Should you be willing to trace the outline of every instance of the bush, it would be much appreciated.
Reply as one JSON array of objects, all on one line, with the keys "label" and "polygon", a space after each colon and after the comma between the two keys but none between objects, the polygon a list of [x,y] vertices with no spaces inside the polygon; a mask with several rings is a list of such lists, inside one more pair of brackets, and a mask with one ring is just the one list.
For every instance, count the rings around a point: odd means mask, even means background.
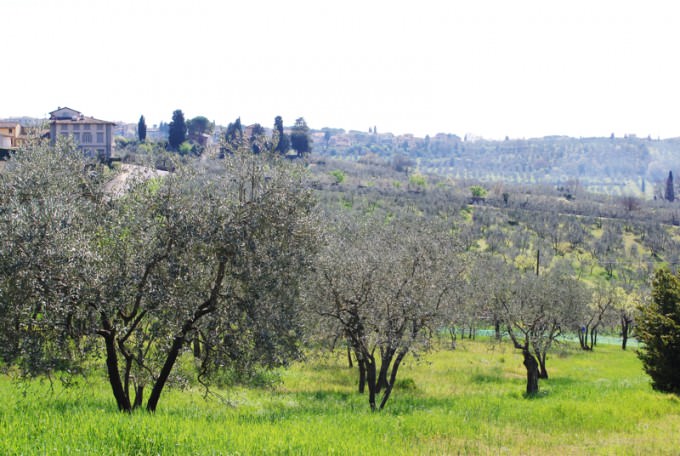
[{"label": "bush", "polygon": [[644,369],[652,377],[652,387],[656,390],[680,394],[680,277],[666,270],[657,270],[653,283],[652,302],[640,308],[640,313],[637,320],[637,336],[642,345],[637,355],[642,360]]},{"label": "bush", "polygon": [[344,172],[340,170],[334,170],[329,173],[331,176],[335,178],[335,182],[336,184],[340,184],[344,181],[346,176]]},{"label": "bush", "polygon": [[179,154],[183,156],[189,155],[189,154],[193,153],[193,149],[194,149],[191,143],[187,141],[184,142],[179,145]]}]

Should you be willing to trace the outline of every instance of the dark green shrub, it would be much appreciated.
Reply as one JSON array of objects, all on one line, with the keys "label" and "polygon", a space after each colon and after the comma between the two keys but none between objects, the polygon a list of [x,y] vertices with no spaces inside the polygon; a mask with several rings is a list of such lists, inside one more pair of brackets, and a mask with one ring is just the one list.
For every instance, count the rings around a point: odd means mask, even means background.
[{"label": "dark green shrub", "polygon": [[680,277],[666,270],[657,270],[653,283],[652,302],[640,308],[640,313],[637,320],[637,336],[642,345],[637,355],[642,360],[644,369],[652,377],[652,387],[656,390],[680,394]]}]

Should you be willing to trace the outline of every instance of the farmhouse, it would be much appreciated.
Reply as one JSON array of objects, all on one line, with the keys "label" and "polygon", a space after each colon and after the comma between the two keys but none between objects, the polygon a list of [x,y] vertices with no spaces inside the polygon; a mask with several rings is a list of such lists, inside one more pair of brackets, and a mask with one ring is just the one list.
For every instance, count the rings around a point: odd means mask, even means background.
[{"label": "farmhouse", "polygon": [[6,156],[10,151],[15,149],[20,145],[24,138],[24,134],[22,126],[18,123],[13,121],[0,121],[0,157]]},{"label": "farmhouse", "polygon": [[71,136],[75,142],[85,154],[93,157],[97,157],[103,161],[108,161],[111,157],[113,146],[113,129],[115,123],[84,116],[79,111],[66,107],[60,108],[50,113],[50,137],[53,144],[58,136]]}]

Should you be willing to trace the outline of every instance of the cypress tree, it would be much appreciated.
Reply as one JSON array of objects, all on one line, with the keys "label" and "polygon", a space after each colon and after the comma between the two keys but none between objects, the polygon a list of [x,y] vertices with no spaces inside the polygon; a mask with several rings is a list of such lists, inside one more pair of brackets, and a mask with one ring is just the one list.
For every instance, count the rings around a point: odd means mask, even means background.
[{"label": "cypress tree", "polygon": [[272,143],[274,147],[274,151],[284,156],[288,151],[290,147],[290,139],[287,134],[284,133],[283,121],[281,116],[276,116],[275,120]]},{"label": "cypress tree", "polygon": [[672,171],[669,171],[669,174],[667,179],[666,182],[665,199],[670,202],[674,202],[674,188]]},{"label": "cypress tree", "polygon": [[168,142],[171,149],[178,150],[179,146],[186,140],[187,128],[183,112],[180,110],[175,110],[173,113],[172,120],[169,126]]},{"label": "cypress tree", "polygon": [[146,138],[147,129],[144,116],[142,114],[141,116],[138,123],[138,137],[140,142],[144,142]]},{"label": "cypress tree", "polygon": [[636,321],[636,333],[641,345],[638,355],[642,362],[644,369],[652,378],[652,387],[656,390],[680,394],[680,277],[667,270],[662,269],[656,272],[653,283],[652,302],[639,308],[640,313]]}]

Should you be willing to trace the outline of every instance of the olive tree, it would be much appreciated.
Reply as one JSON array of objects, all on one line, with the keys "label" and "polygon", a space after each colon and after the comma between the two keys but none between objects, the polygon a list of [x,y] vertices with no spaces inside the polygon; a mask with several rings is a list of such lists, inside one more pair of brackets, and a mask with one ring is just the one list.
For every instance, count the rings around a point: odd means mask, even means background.
[{"label": "olive tree", "polygon": [[499,314],[502,319],[515,348],[522,351],[524,365],[527,371],[526,395],[533,395],[539,391],[538,378],[549,378],[546,366],[546,356],[565,328],[573,327],[575,320],[589,299],[588,293],[582,284],[560,268],[555,268],[540,276],[530,273],[522,273],[507,264],[499,263],[497,268],[498,274],[497,286],[494,292]]},{"label": "olive tree", "polygon": [[[360,392],[367,385],[371,410],[380,410],[384,408],[392,392],[400,365],[408,353],[427,348],[434,331],[439,326],[445,305],[455,287],[463,265],[457,258],[458,249],[449,233],[442,233],[427,226],[421,221],[399,218],[388,223],[383,220],[333,222],[334,229],[330,232],[326,243],[315,263],[316,270],[307,292],[307,300],[326,327],[339,331],[346,337],[358,360]],[[378,404],[377,396],[382,394]]]},{"label": "olive tree", "polygon": [[634,330],[634,326],[636,309],[644,304],[645,301],[648,296],[647,290],[644,290],[644,287],[638,287],[627,291],[621,300],[617,303],[615,311],[617,312],[620,324],[622,341],[621,346],[623,350],[626,350],[629,337],[630,337]]},{"label": "olive tree", "polygon": [[302,183],[303,173],[289,164],[264,160],[244,151],[225,160],[223,172],[213,175],[177,165],[176,172],[159,178],[145,171],[118,196],[106,191],[107,170],[88,164],[72,145],[60,143],[53,147],[37,145],[17,154],[0,177],[4,190],[0,207],[2,305],[7,308],[18,340],[8,357],[28,372],[41,372],[101,355],[118,408],[124,412],[143,405],[145,388],[152,388],[145,407],[153,412],[179,358],[194,345],[200,379],[206,381],[224,366],[247,370],[259,365],[278,366],[298,355],[301,328],[298,303],[298,286],[308,266],[316,237],[312,196]]},{"label": "olive tree", "polygon": [[620,303],[625,299],[625,293],[623,289],[610,282],[608,283],[600,283],[596,285],[592,292],[592,298],[588,305],[582,311],[581,323],[578,329],[578,334],[580,346],[584,350],[592,350],[596,346],[598,333],[601,327],[609,325],[616,317],[616,309],[620,307]]}]

